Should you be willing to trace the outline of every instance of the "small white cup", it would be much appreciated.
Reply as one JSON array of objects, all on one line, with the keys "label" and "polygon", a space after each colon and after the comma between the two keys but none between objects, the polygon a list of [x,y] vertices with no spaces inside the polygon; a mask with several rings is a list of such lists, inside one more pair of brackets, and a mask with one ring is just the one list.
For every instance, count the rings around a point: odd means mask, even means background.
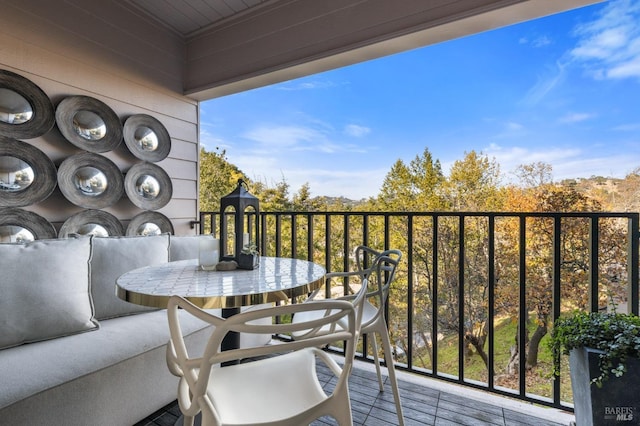
[{"label": "small white cup", "polygon": [[204,270],[215,270],[217,265],[219,261],[219,240],[212,237],[201,237],[199,241],[199,266]]}]

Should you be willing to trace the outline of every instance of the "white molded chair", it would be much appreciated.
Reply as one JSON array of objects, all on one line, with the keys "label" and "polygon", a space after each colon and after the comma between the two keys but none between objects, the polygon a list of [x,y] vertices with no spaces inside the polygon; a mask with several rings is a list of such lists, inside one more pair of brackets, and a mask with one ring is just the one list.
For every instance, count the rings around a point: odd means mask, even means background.
[{"label": "white molded chair", "polygon": [[[287,305],[247,311],[225,319],[204,311],[179,296],[172,296],[167,307],[171,337],[167,350],[167,363],[170,371],[180,378],[178,389],[178,403],[185,418],[183,424],[192,426],[195,416],[201,412],[201,426],[222,425],[282,425],[301,426],[327,414],[334,417],[340,425],[353,425],[347,380],[351,371],[361,320],[362,305],[365,293],[361,291],[355,303],[346,301],[328,300],[311,303]],[[202,357],[193,357],[187,353],[179,323],[178,308],[182,308],[197,317],[215,326]],[[289,334],[302,331],[306,337],[301,340],[292,340],[261,346],[220,351],[222,338],[230,331],[258,334]],[[338,379],[332,393],[326,394],[316,374],[316,365],[323,362]],[[313,318],[308,321],[299,321],[294,324],[256,324],[260,319],[314,312]],[[346,342],[344,364],[341,368],[330,354],[319,348],[338,342]],[[258,360],[220,367],[222,362],[260,358]]]},{"label": "white molded chair", "polygon": [[[326,273],[326,283],[324,297],[334,300],[354,300],[356,294],[349,294],[351,285],[363,282],[368,282],[368,291],[363,305],[362,320],[360,335],[369,334],[377,373],[380,391],[384,390],[375,333],[379,336],[383,347],[384,356],[388,370],[389,378],[393,393],[399,424],[404,426],[404,420],[399,391],[394,366],[394,360],[385,315],[386,306],[390,285],[394,278],[397,266],[403,256],[399,250],[391,249],[380,252],[366,246],[358,246],[354,251],[357,269],[356,271]],[[334,297],[331,285],[332,280],[343,279],[342,286],[347,289],[347,296]],[[294,317],[293,322],[309,320],[314,313],[304,313]],[[318,300],[322,297],[319,291],[312,293],[305,303]],[[351,277],[355,278],[356,283],[346,281]],[[295,338],[302,337],[300,333],[294,333]]]}]

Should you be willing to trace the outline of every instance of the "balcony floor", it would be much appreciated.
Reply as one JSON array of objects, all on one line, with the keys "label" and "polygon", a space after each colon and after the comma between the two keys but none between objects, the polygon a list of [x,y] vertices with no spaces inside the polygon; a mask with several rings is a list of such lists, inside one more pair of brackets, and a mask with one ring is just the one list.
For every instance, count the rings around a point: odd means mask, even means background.
[{"label": "balcony floor", "polygon": [[[572,414],[551,408],[539,407],[525,402],[502,397],[485,392],[411,374],[397,371],[406,425],[438,425],[445,426],[462,425],[547,426],[568,425],[575,420]],[[377,426],[397,425],[393,394],[384,368],[385,392],[379,393],[374,365],[356,360],[349,382],[353,413],[354,425]],[[177,403],[173,403],[140,422],[136,426],[159,426],[173,425],[180,414]],[[322,419],[312,424],[319,426],[337,424],[331,419]]]}]

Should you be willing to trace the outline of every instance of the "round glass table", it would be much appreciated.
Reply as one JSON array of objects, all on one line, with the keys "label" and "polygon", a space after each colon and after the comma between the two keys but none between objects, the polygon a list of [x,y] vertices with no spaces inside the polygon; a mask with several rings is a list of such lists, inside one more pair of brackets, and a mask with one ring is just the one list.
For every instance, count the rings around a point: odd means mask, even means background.
[{"label": "round glass table", "polygon": [[202,270],[198,265],[197,259],[178,261],[155,266],[148,266],[127,272],[117,279],[116,290],[118,297],[128,302],[151,307],[166,308],[169,297],[173,295],[181,296],[202,309],[227,309],[280,301],[307,294],[323,285],[326,271],[322,266],[306,260],[274,257],[260,257],[260,267],[253,270],[209,271]]},{"label": "round glass table", "polygon": [[[181,296],[200,308],[207,309],[222,309],[222,317],[227,318],[240,312],[241,307],[287,300],[293,297],[306,295],[324,285],[326,271],[322,266],[305,260],[275,257],[261,257],[259,267],[253,270],[205,271],[199,267],[197,259],[179,261],[153,266],[149,266],[129,271],[118,278],[116,284],[116,294],[122,300],[140,305],[166,309],[169,298],[173,295]],[[228,333],[221,345],[226,349],[239,347],[239,333]]]}]

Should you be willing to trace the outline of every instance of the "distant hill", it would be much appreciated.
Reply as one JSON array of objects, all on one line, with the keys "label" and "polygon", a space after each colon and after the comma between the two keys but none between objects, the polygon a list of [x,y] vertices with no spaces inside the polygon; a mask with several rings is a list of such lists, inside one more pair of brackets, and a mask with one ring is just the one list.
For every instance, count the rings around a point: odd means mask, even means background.
[{"label": "distant hill", "polygon": [[588,178],[564,179],[560,184],[573,187],[578,191],[601,202],[605,210],[613,212],[640,212],[640,175],[635,174],[631,174],[624,179],[595,176]]}]

